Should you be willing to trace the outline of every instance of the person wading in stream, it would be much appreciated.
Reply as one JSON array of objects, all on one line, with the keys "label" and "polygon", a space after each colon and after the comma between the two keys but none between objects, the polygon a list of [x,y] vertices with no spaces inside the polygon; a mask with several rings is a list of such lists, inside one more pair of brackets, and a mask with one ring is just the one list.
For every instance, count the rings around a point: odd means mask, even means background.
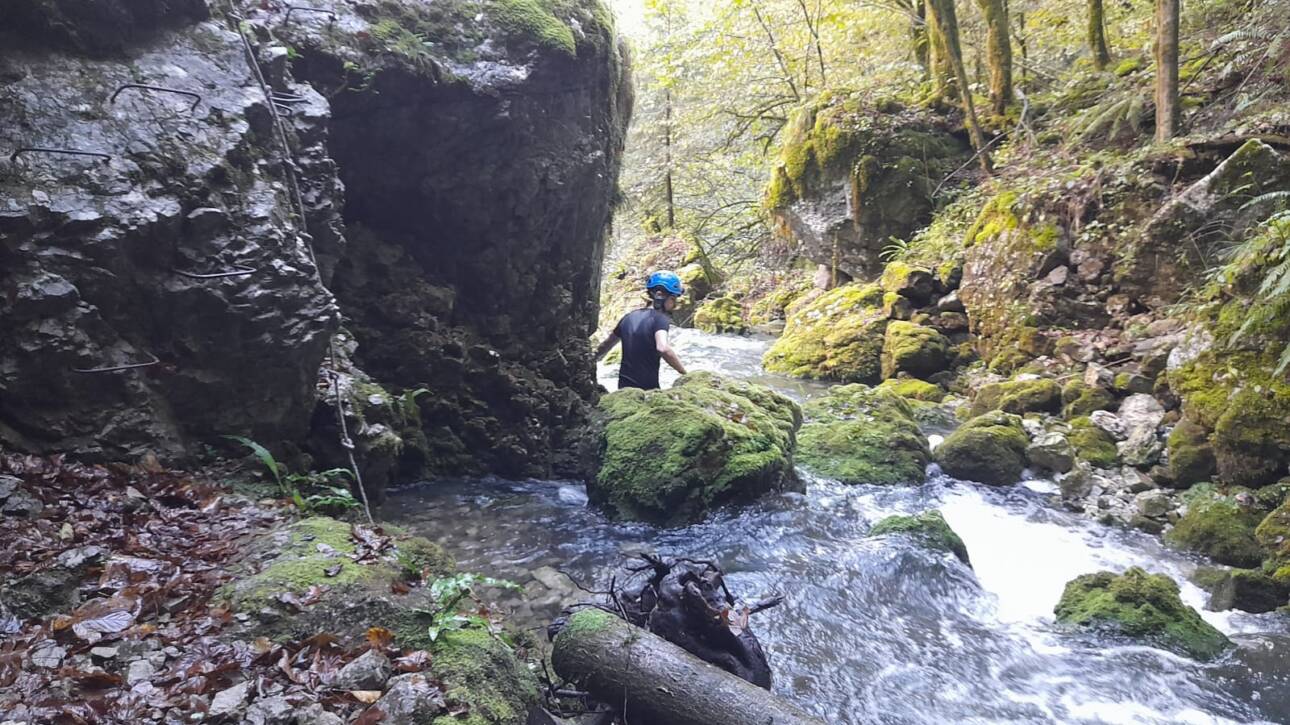
[{"label": "person wading in stream", "polygon": [[684,292],[679,276],[669,271],[658,271],[649,276],[646,286],[646,293],[650,301],[646,307],[630,312],[621,319],[614,330],[596,351],[596,359],[600,360],[621,340],[623,350],[618,382],[619,388],[659,389],[659,361],[664,360],[679,373],[684,375],[686,371],[678,356],[669,343],[670,315],[676,306],[678,297]]}]

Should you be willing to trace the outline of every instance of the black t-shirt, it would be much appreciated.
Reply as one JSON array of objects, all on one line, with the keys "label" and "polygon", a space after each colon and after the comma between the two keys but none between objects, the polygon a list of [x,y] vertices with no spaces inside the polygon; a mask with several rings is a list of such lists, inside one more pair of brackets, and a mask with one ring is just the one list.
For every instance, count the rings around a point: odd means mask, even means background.
[{"label": "black t-shirt", "polygon": [[659,365],[661,357],[657,349],[655,334],[658,330],[670,330],[670,318],[664,312],[649,308],[632,311],[621,319],[614,331],[621,341],[622,349],[622,360],[619,373],[619,388],[659,389]]}]

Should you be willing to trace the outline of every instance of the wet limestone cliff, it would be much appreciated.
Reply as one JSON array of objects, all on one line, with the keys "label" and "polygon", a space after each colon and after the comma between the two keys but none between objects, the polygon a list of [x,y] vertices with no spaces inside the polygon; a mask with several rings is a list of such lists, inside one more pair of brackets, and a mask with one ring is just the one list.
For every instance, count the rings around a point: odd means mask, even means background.
[{"label": "wet limestone cliff", "polygon": [[[597,316],[598,276],[631,101],[625,59],[606,9],[594,0],[459,0],[432,4],[401,0],[324,3],[328,12],[287,12],[280,3],[47,1],[0,11],[0,256],[0,441],[11,449],[128,458],[150,449],[172,459],[200,456],[206,444],[230,433],[301,445],[318,460],[336,459],[329,352],[337,348],[349,427],[376,485],[428,473],[487,471],[516,476],[549,474],[565,465],[568,431],[580,426],[595,398],[593,366],[586,343]],[[68,155],[24,148],[74,150],[103,156]],[[134,88],[124,84],[160,86],[197,95]]]}]

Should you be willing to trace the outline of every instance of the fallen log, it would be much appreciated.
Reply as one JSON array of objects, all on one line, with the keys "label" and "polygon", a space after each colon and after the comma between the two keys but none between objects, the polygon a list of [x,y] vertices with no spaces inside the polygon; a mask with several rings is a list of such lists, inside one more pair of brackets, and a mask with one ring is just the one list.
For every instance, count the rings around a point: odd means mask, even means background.
[{"label": "fallen log", "polygon": [[626,722],[656,725],[824,725],[824,721],[807,714],[772,693],[701,660],[677,646],[600,609],[584,609],[571,617],[555,638],[552,660],[557,675],[578,685],[626,715]]}]

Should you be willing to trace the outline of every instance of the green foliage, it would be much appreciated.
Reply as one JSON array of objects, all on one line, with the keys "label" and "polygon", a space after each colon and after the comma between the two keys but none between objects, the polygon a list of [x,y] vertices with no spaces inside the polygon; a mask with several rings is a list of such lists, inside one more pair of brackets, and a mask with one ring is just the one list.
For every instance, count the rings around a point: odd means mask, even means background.
[{"label": "green foliage", "polygon": [[463,572],[437,579],[430,586],[430,593],[435,602],[434,610],[416,610],[430,617],[427,634],[430,641],[434,642],[444,633],[471,627],[490,630],[492,626],[491,620],[482,610],[482,605],[474,593],[476,587],[487,587],[520,590],[520,586],[514,582],[484,576],[479,574]]},{"label": "green foliage", "polygon": [[291,473],[285,465],[278,461],[268,449],[256,442],[241,436],[225,436],[251,449],[253,455],[269,472],[283,497],[288,499],[304,513],[340,513],[357,507],[361,505],[347,485],[336,485],[338,481],[344,483],[352,480],[352,473],[346,469],[339,468],[316,472]]}]

